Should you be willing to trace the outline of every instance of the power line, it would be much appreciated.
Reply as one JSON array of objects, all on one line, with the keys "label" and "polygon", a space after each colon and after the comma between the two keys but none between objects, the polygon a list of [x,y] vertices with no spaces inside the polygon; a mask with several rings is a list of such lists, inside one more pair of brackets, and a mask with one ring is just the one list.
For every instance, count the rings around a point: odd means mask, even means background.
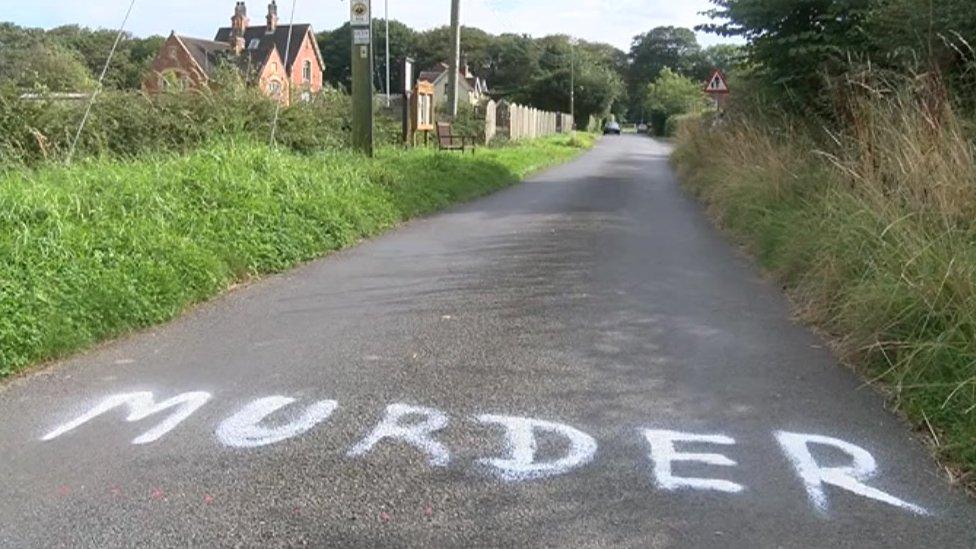
[{"label": "power line", "polygon": [[[288,36],[286,42],[286,49],[285,53],[284,66],[286,81],[289,77],[288,70],[288,64],[293,33],[294,31],[294,22],[297,0],[293,0],[292,5],[289,26]],[[273,147],[276,145],[276,129],[280,114],[281,102],[280,97],[276,102],[270,140],[270,146]],[[290,97],[291,82],[289,80],[287,88]],[[292,72],[295,70],[293,66]]]},{"label": "power line", "polygon": [[79,140],[83,130],[90,116],[93,105],[97,97],[102,90],[104,78],[105,78],[112,60],[124,35],[124,31],[135,4],[136,0],[131,0],[122,22],[119,28],[118,33],[101,72],[94,91],[93,91],[78,129],[72,141],[66,161],[66,164],[70,164],[72,160]]}]

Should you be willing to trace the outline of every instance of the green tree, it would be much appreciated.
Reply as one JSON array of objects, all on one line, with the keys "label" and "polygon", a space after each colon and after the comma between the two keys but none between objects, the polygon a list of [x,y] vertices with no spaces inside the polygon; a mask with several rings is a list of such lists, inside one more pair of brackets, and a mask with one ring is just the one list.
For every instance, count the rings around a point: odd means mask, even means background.
[{"label": "green tree", "polygon": [[[569,112],[571,80],[575,80],[575,111],[577,123],[587,120],[591,115],[602,117],[609,114],[624,95],[624,80],[607,59],[585,43],[581,43],[575,48],[571,45],[569,37],[564,35],[544,37],[536,41],[540,54],[538,71],[526,87],[512,95],[513,99],[544,110]],[[575,79],[572,73],[575,64]]]},{"label": "green tree", "polygon": [[534,39],[527,35],[503,34],[491,42],[488,52],[488,66],[484,76],[488,81],[492,92],[503,97],[512,97],[529,86],[533,78],[540,70],[541,51]]},{"label": "green tree", "polygon": [[[451,55],[451,36],[450,27],[444,26],[425,31],[417,34],[415,44],[415,58],[421,70],[428,68],[440,62],[447,62]],[[483,76],[491,67],[491,46],[494,40],[493,36],[478,28],[462,26],[461,31],[461,49],[462,57],[468,62],[472,72]]]},{"label": "green tree", "polygon": [[[403,93],[403,69],[402,60],[406,57],[410,57],[416,40],[416,32],[405,24],[395,20],[390,20],[391,89],[393,93]],[[375,59],[374,64],[378,91],[385,89],[386,58],[385,54],[386,40],[385,23],[381,20],[375,20],[373,26]],[[414,74],[418,73],[415,69]]]},{"label": "green tree", "polygon": [[815,103],[823,94],[825,74],[837,74],[848,70],[850,56],[867,52],[870,41],[866,31],[872,8],[882,4],[881,0],[711,0],[716,7],[709,12],[709,16],[725,21],[720,23],[705,25],[700,28],[728,36],[739,36],[748,40],[749,59],[757,68],[757,74],[768,85],[782,90],[782,97],[791,99],[795,105],[803,107]]},{"label": "green tree", "polygon": [[[115,89],[138,89],[141,85],[143,77],[164,41],[163,37],[155,36],[143,39],[126,33],[122,38],[113,56],[103,83],[106,88]],[[77,53],[84,62],[93,78],[97,79],[104,67],[105,63],[118,35],[116,31],[100,29],[93,30],[75,25],[56,27],[45,33],[51,42]]]},{"label": "green tree", "polygon": [[629,69],[627,73],[627,84],[630,101],[631,118],[641,117],[641,109],[644,104],[647,83],[656,79],[664,68],[670,68],[678,73],[691,76],[695,74],[696,68],[700,70],[701,49],[692,30],[685,28],[669,26],[655,28],[647,32],[634,37],[629,54]]},{"label": "green tree", "polygon": [[69,92],[86,91],[93,88],[94,82],[82,59],[74,52],[50,41],[43,31],[38,29],[25,29],[9,23],[0,23],[0,85],[11,86],[18,89],[41,89],[58,92]]},{"label": "green tree", "polygon": [[679,74],[666,67],[659,74],[657,78],[647,86],[645,97],[645,109],[650,115],[651,124],[655,132],[659,135],[664,135],[666,128],[667,120],[673,116],[700,111],[706,107],[706,98],[700,82]]}]

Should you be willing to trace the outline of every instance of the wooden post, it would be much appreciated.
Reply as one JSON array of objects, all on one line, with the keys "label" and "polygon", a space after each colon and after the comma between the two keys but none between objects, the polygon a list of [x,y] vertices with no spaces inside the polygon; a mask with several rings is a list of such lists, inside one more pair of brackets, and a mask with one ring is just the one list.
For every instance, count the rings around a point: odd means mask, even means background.
[{"label": "wooden post", "polygon": [[374,106],[373,99],[374,92],[372,80],[373,68],[372,35],[371,0],[351,0],[351,21],[352,46],[351,50],[352,88],[352,141],[355,149],[372,157],[374,148],[373,127]]},{"label": "wooden post", "polygon": [[452,43],[451,56],[449,60],[448,95],[448,108],[452,119],[457,116],[458,108],[458,98],[459,84],[458,84],[460,57],[460,0],[452,0],[451,11],[451,35]]}]

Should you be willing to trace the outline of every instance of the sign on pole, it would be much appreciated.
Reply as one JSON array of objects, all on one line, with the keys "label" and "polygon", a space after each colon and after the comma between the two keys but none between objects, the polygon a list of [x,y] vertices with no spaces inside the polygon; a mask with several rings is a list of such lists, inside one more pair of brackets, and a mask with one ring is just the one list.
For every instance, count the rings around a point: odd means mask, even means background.
[{"label": "sign on pole", "polygon": [[373,152],[373,89],[372,76],[373,70],[371,14],[370,0],[350,0],[350,22],[352,29],[351,37],[352,43],[351,53],[352,85],[352,139],[354,148],[371,156]]},{"label": "sign on pole", "polygon": [[718,69],[714,69],[706,82],[704,91],[709,95],[714,102],[716,109],[722,109],[730,92],[726,77],[722,71]]},{"label": "sign on pole", "polygon": [[720,69],[715,69],[710,76],[705,89],[706,93],[713,94],[728,94],[729,90],[726,78]]},{"label": "sign on pole", "polygon": [[369,0],[351,0],[350,7],[351,11],[350,22],[351,26],[369,26],[371,23],[370,4]]}]

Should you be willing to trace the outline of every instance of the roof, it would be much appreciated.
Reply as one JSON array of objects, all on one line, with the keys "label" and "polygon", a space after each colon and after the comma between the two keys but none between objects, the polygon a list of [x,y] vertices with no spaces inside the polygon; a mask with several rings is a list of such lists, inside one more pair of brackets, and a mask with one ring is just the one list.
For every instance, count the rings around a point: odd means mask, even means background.
[{"label": "roof", "polygon": [[201,69],[209,76],[218,64],[220,59],[225,57],[230,48],[229,44],[213,41],[182,36],[175,36],[184,46]]},{"label": "roof", "polygon": [[441,62],[434,66],[421,72],[418,77],[418,80],[424,80],[433,83],[445,72],[450,68],[446,63]]},{"label": "roof", "polygon": [[[436,65],[421,72],[418,77],[418,80],[423,80],[434,83],[449,70],[449,64],[441,62]],[[479,93],[488,93],[487,84],[479,77],[474,76],[468,77],[463,71],[459,69],[459,82],[464,82],[473,90]]]},{"label": "roof", "polygon": [[[265,57],[272,47],[276,47],[283,60],[287,49],[289,58],[284,60],[286,71],[290,74],[299,53],[302,41],[307,34],[313,32],[310,24],[300,24],[298,25],[281,25],[277,26],[274,33],[268,35],[266,26],[246,27],[244,37],[245,50],[249,52],[257,51],[264,52]],[[219,29],[214,40],[218,43],[230,44],[232,28],[224,27]],[[320,66],[324,67],[324,61],[314,38],[312,41]],[[289,35],[291,38],[291,49],[288,48]]]}]

